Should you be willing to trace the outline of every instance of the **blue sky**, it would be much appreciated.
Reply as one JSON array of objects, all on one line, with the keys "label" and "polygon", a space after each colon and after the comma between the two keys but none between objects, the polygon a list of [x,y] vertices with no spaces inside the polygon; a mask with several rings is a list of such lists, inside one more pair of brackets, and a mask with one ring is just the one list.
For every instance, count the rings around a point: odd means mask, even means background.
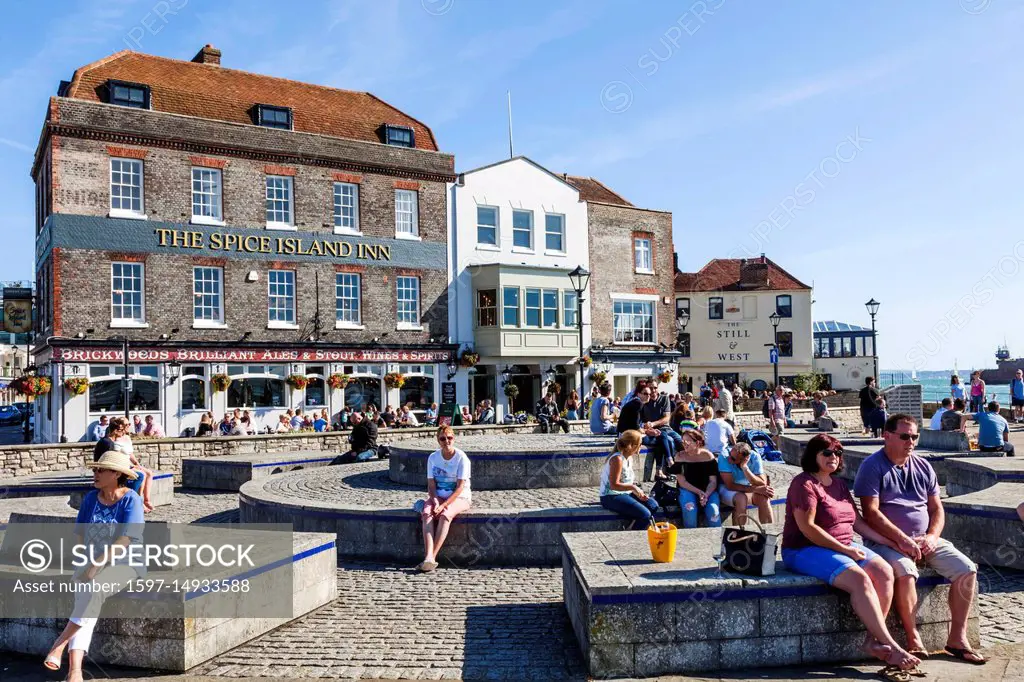
[{"label": "blue sky", "polygon": [[436,0],[311,1],[203,0],[53,0],[7,5],[0,31],[0,91],[5,113],[0,136],[0,224],[7,256],[0,279],[30,278],[32,271],[33,188],[28,173],[48,98],[76,67],[126,47],[187,60],[208,41],[223,50],[225,66],[373,93],[426,122],[463,171],[507,156],[505,90],[512,90],[515,150],[556,171],[597,177],[638,205],[673,211],[675,244],[683,270],[696,270],[710,258],[765,253],[815,289],[814,317],[869,325],[863,302],[874,296],[883,303],[878,318],[882,367],[943,369],[991,366],[994,347],[1005,338],[1016,355],[1024,355],[1024,328],[1018,303],[1024,299],[1024,197],[1019,159],[1024,140],[1023,6],[1008,0],[941,0],[929,3],[856,2],[652,2]]}]

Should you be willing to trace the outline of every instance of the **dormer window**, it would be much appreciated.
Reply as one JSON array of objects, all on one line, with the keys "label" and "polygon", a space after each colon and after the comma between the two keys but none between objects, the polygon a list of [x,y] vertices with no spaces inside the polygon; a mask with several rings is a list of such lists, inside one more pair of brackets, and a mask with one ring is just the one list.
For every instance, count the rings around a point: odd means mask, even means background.
[{"label": "dormer window", "polygon": [[135,108],[146,109],[150,109],[150,88],[146,85],[113,80],[109,80],[107,84],[108,92],[108,99],[110,104]]},{"label": "dormer window", "polygon": [[415,146],[414,141],[414,131],[409,127],[384,124],[384,143],[390,145],[407,147],[411,148]]},{"label": "dormer window", "polygon": [[287,107],[283,107],[261,104],[256,105],[256,124],[260,126],[289,130],[292,130],[292,110]]}]

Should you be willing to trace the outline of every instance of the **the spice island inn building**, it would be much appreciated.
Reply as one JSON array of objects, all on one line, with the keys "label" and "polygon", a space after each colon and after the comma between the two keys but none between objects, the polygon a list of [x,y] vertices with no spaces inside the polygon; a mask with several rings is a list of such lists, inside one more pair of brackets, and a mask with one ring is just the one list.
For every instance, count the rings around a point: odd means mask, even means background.
[{"label": "the spice island inn building", "polygon": [[[124,414],[123,347],[128,344],[128,407],[133,414],[152,415],[170,436],[196,427],[204,411],[250,410],[258,430],[275,425],[286,408],[328,409],[333,417],[343,408],[440,402],[441,383],[457,348],[448,344],[446,183],[455,180],[453,156],[440,152],[430,128],[368,93],[338,90],[223,68],[218,50],[207,45],[189,62],[124,51],[79,68],[50,100],[32,170],[37,192],[36,258],[39,334],[33,362],[54,384],[37,409],[36,441],[81,440],[100,416]],[[88,389],[79,396],[62,386],[65,378],[87,378]]]}]

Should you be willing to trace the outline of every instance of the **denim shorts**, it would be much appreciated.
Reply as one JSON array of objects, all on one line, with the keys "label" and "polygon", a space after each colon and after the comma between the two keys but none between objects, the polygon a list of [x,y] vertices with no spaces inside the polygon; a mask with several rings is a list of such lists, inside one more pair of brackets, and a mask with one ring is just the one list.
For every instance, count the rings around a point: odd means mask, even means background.
[{"label": "denim shorts", "polygon": [[863,568],[871,560],[880,556],[875,552],[857,543],[851,543],[851,546],[861,550],[866,555],[863,560],[856,562],[851,558],[834,550],[818,546],[811,546],[795,549],[783,548],[781,554],[785,566],[788,570],[817,578],[832,585],[839,575],[856,564]]}]

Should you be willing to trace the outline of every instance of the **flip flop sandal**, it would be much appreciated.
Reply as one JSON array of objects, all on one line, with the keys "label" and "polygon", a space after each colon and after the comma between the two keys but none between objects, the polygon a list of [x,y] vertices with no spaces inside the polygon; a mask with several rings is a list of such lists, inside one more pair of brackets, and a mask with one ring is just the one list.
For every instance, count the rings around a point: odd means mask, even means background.
[{"label": "flip flop sandal", "polygon": [[892,682],[911,682],[911,677],[909,673],[901,669],[897,666],[889,665],[877,672],[877,675],[883,679]]},{"label": "flip flop sandal", "polygon": [[[970,649],[949,647],[947,646],[944,651],[955,658],[974,665],[984,665],[989,660],[978,653]],[[969,655],[977,656],[980,660],[972,660],[966,657]]]},{"label": "flip flop sandal", "polygon": [[925,650],[921,649],[914,649],[912,650],[908,650],[909,654],[923,660],[927,660],[930,656],[929,652]]},{"label": "flip flop sandal", "polygon": [[927,674],[918,667],[903,671],[912,677],[916,677],[921,678],[927,677]]},{"label": "flip flop sandal", "polygon": [[432,572],[438,567],[438,563],[435,561],[430,562],[423,562],[421,571],[425,572]]}]

